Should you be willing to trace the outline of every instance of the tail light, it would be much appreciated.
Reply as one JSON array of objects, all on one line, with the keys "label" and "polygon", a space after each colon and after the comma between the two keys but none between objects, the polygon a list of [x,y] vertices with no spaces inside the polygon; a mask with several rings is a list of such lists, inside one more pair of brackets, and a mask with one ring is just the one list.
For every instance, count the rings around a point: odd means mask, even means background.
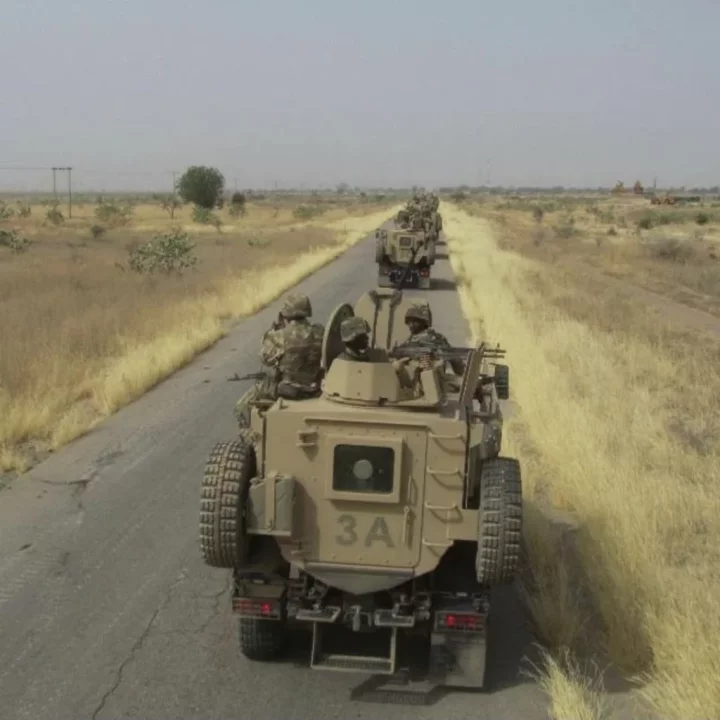
[{"label": "tail light", "polygon": [[420,277],[426,278],[430,276],[430,272],[429,268],[423,267],[424,268],[420,268],[419,273]]},{"label": "tail light", "polygon": [[237,613],[242,617],[270,619],[281,619],[281,609],[279,601],[272,599],[235,598],[233,601],[233,611]]},{"label": "tail light", "polygon": [[485,616],[479,613],[463,612],[437,612],[435,618],[435,629],[438,631],[463,632],[483,632],[485,629]]}]

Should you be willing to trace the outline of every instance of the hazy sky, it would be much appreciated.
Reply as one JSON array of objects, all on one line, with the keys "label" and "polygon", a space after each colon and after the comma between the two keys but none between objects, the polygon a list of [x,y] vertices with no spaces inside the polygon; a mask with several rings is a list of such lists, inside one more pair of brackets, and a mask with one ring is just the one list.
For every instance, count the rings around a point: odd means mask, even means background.
[{"label": "hazy sky", "polygon": [[[225,174],[228,186],[311,186],[347,182],[353,185],[533,184],[595,185],[658,178],[660,184],[712,185],[720,183],[720,0],[413,0],[194,0],[1,0],[0,67],[4,68],[0,104],[0,165],[74,165],[73,184],[80,188],[170,187],[168,172],[194,164],[214,164]],[[0,170],[0,187],[50,187],[50,173]]]}]

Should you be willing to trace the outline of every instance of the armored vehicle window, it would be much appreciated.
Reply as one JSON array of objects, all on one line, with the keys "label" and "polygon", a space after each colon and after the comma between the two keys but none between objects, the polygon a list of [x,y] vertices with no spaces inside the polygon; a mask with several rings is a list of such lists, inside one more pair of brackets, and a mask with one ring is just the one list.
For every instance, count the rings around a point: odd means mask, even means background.
[{"label": "armored vehicle window", "polygon": [[333,479],[333,489],[339,491],[365,493],[392,493],[393,485],[394,450],[386,447],[362,446],[339,444],[334,448]]},{"label": "armored vehicle window", "polygon": [[411,245],[412,243],[412,238],[407,236],[404,236],[400,238],[400,246],[403,247],[407,247]]}]

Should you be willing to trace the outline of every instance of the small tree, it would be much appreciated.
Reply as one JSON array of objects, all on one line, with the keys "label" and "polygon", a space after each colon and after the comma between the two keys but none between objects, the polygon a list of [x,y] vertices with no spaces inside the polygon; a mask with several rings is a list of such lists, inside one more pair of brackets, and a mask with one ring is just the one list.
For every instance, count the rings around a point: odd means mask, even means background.
[{"label": "small tree", "polygon": [[236,192],[232,194],[229,210],[230,215],[234,217],[239,216],[244,216],[246,212],[246,207],[247,199],[244,193]]},{"label": "small tree", "polygon": [[210,210],[217,206],[224,190],[224,176],[215,168],[204,166],[190,166],[179,180],[177,189],[181,198],[185,201]]},{"label": "small tree", "polygon": [[174,213],[176,209],[180,208],[182,204],[178,198],[170,196],[165,198],[161,199],[161,207],[170,215],[170,219],[174,219]]}]

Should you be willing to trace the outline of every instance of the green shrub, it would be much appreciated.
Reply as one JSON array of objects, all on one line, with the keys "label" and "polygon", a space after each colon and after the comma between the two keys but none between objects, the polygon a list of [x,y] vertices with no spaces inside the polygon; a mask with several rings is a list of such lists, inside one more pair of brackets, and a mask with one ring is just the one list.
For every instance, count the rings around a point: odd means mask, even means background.
[{"label": "green shrub", "polygon": [[124,205],[120,205],[112,201],[98,203],[94,213],[97,219],[113,227],[124,225],[128,223],[134,211],[133,206],[129,203],[125,203]]},{"label": "green shrub", "polygon": [[52,224],[58,225],[64,222],[64,217],[62,213],[59,209],[56,204],[48,208],[46,212],[46,220]]},{"label": "green shrub", "polygon": [[105,227],[99,224],[93,224],[90,228],[91,235],[94,239],[98,239],[106,233]]},{"label": "green shrub", "polygon": [[14,252],[18,253],[26,251],[31,244],[30,240],[20,235],[14,230],[0,230],[0,245],[8,248]]},{"label": "green shrub", "polygon": [[298,219],[310,219],[324,213],[326,209],[319,205],[312,205],[302,204],[293,209],[293,216]]},{"label": "green shrub", "polygon": [[195,246],[187,233],[177,228],[170,232],[157,235],[149,242],[129,250],[129,267],[138,274],[153,274],[157,272],[167,275],[175,273],[180,275],[183,270],[192,267],[196,264],[197,259],[193,252]]}]

